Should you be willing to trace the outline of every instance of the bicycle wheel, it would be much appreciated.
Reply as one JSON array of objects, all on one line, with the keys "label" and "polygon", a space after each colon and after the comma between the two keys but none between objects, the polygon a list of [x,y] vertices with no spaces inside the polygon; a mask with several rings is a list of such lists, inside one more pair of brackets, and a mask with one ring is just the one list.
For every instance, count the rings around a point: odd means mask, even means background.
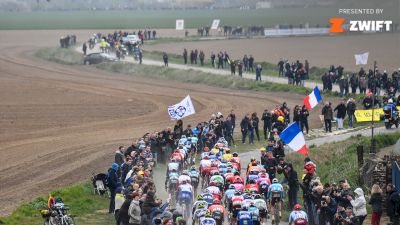
[{"label": "bicycle wheel", "polygon": [[68,215],[67,217],[66,215],[66,219],[67,225],[75,225],[74,219]]}]

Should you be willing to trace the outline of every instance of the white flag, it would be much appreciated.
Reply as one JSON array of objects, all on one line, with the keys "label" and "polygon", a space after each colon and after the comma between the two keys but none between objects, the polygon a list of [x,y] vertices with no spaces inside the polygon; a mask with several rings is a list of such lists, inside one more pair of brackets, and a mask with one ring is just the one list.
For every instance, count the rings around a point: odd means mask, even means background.
[{"label": "white flag", "polygon": [[184,28],[184,20],[183,19],[179,19],[177,20],[176,21],[176,30],[183,30]]},{"label": "white flag", "polygon": [[188,95],[180,102],[172,106],[169,106],[168,108],[168,112],[172,120],[173,119],[177,119],[175,120],[181,119],[185,117],[190,115],[195,114],[195,110],[193,104],[189,95]]},{"label": "white flag", "polygon": [[218,29],[220,22],[220,20],[218,19],[214,19],[212,23],[211,29],[216,30]]},{"label": "white flag", "polygon": [[359,54],[355,54],[356,65],[366,65],[368,61],[369,52],[365,52],[367,53]]}]

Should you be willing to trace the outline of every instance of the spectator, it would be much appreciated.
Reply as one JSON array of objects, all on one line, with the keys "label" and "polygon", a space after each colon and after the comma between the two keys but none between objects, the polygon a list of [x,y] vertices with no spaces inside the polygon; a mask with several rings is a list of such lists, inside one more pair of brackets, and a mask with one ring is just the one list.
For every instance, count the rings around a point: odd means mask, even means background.
[{"label": "spectator", "polygon": [[132,199],[131,203],[129,207],[128,213],[130,218],[129,219],[129,225],[140,225],[141,223],[141,216],[142,212],[141,208],[139,204],[140,197],[141,197],[139,193],[138,192],[134,192],[132,195]]},{"label": "spectator", "polygon": [[359,224],[363,224],[363,222],[367,216],[366,201],[365,199],[363,190],[360,188],[356,188],[354,192],[356,195],[354,199],[350,196],[352,195],[348,195],[347,198],[350,202],[353,208],[353,210],[355,217],[358,217]]},{"label": "spectator", "polygon": [[298,178],[297,173],[293,168],[292,164],[286,164],[284,168],[284,173],[286,181],[287,182],[289,187],[288,194],[288,210],[291,210],[297,202],[297,198],[298,186]]},{"label": "spectator", "polygon": [[386,190],[387,197],[386,200],[387,215],[390,217],[390,222],[393,224],[391,225],[395,225],[399,224],[400,210],[399,201],[400,203],[400,193],[398,192],[393,184],[388,184]]},{"label": "spectator", "polygon": [[186,48],[184,48],[183,54],[184,64],[186,65],[187,64],[187,60],[188,54]]},{"label": "spectator", "polygon": [[247,56],[248,55],[244,55],[243,60],[242,60],[244,65],[244,69],[246,72],[249,71],[249,60]]},{"label": "spectator", "polygon": [[205,55],[203,51],[200,51],[199,56],[201,66],[204,66],[204,63]]},{"label": "spectator", "polygon": [[231,146],[231,143],[233,139],[232,134],[233,125],[232,124],[231,116],[228,115],[226,119],[226,120],[223,125],[224,125],[224,130],[225,138],[228,143],[228,146]]},{"label": "spectator", "polygon": [[359,84],[356,74],[353,73],[350,79],[350,85],[352,90],[352,94],[355,94],[356,92],[357,86],[358,88],[358,82]]},{"label": "spectator", "polygon": [[351,128],[354,128],[355,116],[354,114],[356,109],[356,105],[354,99],[350,98],[347,102],[347,106],[346,106],[348,118],[349,118],[349,125],[347,125]]},{"label": "spectator", "polygon": [[236,64],[234,60],[232,60],[231,62],[230,60],[231,74],[231,75],[235,75],[236,68]]},{"label": "spectator", "polygon": [[164,66],[167,67],[168,67],[168,56],[166,52],[164,52],[163,55]]},{"label": "spectator", "polygon": [[337,120],[338,130],[342,130],[343,128],[343,124],[346,113],[346,104],[345,106],[344,101],[342,101],[335,107],[334,111],[337,111]]},{"label": "spectator", "polygon": [[242,77],[243,71],[243,65],[241,61],[238,61],[238,73],[240,77]]},{"label": "spectator", "polygon": [[160,206],[162,202],[160,199],[156,199],[155,197],[155,193],[153,191],[149,191],[146,195],[144,202],[143,200],[142,209],[142,215],[141,220],[143,225],[148,224],[150,224],[150,216],[153,209]]},{"label": "spectator", "polygon": [[267,109],[265,109],[262,116],[261,120],[265,121],[264,122],[263,130],[264,134],[264,139],[267,140],[270,132],[271,132],[272,120],[272,113]]},{"label": "spectator", "polygon": [[256,81],[259,80],[261,81],[261,76],[262,68],[260,64],[258,64],[256,68]]},{"label": "spectator", "polygon": [[214,69],[216,67],[215,58],[216,60],[216,56],[212,51],[211,56],[211,64]]},{"label": "spectator", "polygon": [[283,73],[284,69],[284,60],[283,62],[282,57],[278,63],[279,75],[280,76],[284,76],[284,71]]},{"label": "spectator", "polygon": [[331,126],[332,126],[331,122],[333,118],[333,112],[331,107],[331,103],[330,102],[326,102],[325,105],[322,110],[322,115],[324,116],[325,130],[327,132],[332,132],[331,130]]},{"label": "spectator", "polygon": [[119,166],[117,163],[113,163],[111,167],[108,172],[108,185],[110,192],[110,196],[109,213],[114,213],[115,205],[115,200],[116,190],[120,184],[120,181],[118,176],[118,172]]},{"label": "spectator", "polygon": [[116,215],[116,219],[117,225],[129,225],[129,218],[130,220],[129,211],[130,205],[132,201],[132,194],[128,195],[127,194],[124,202],[121,207],[118,211]]},{"label": "spectator", "polygon": [[365,98],[364,97],[363,103],[364,109],[371,109],[373,107],[372,96],[372,92],[369,92]]},{"label": "spectator", "polygon": [[254,57],[251,55],[250,54],[249,61],[249,66],[248,71],[254,72]]},{"label": "spectator", "polygon": [[371,225],[380,225],[380,220],[382,213],[382,201],[383,197],[382,195],[382,191],[379,185],[378,184],[374,184],[372,187],[371,191],[371,195],[370,199],[368,203],[372,205],[372,212],[371,221]]},{"label": "spectator", "polygon": [[258,141],[260,141],[259,128],[259,119],[256,112],[255,111],[252,115],[252,120],[253,124],[252,122],[253,128],[254,130]]},{"label": "spectator", "polygon": [[305,105],[303,105],[301,111],[301,127],[302,133],[305,127],[306,129],[306,133],[308,136],[309,130],[308,120],[309,112]]},{"label": "spectator", "polygon": [[119,146],[118,150],[116,150],[115,155],[115,163],[117,163],[120,168],[121,166],[124,162],[124,148],[123,146]]},{"label": "spectator", "polygon": [[301,125],[301,110],[298,105],[295,105],[294,109],[293,110],[293,122],[296,122],[300,129]]},{"label": "spectator", "polygon": [[82,48],[82,50],[85,57],[87,50],[87,46],[86,42],[84,42]]},{"label": "spectator", "polygon": [[245,144],[246,138],[249,130],[250,124],[250,114],[247,113],[245,117],[242,120],[240,124],[241,128],[242,138],[242,143]]}]

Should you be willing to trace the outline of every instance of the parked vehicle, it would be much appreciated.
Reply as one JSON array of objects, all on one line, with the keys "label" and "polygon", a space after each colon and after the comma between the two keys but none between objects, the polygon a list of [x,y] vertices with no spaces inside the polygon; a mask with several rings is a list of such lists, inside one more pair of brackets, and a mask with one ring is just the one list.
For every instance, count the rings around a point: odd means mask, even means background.
[{"label": "parked vehicle", "polygon": [[85,65],[96,64],[104,62],[112,62],[117,61],[119,60],[115,57],[104,53],[93,53],[86,55],[84,59],[84,63]]},{"label": "parked vehicle", "polygon": [[127,35],[127,36],[122,38],[122,42],[124,45],[130,43],[128,44],[135,45],[139,45],[141,41],[137,35]]}]

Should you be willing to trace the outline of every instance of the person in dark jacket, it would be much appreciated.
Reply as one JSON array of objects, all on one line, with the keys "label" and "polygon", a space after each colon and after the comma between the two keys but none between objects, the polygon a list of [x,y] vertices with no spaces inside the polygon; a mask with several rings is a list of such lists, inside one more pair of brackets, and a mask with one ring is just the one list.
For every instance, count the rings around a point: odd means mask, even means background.
[{"label": "person in dark jacket", "polygon": [[321,202],[320,211],[319,224],[333,224],[335,214],[336,214],[337,205],[335,199],[328,196],[322,195]]},{"label": "person in dark jacket", "polygon": [[390,221],[392,225],[396,225],[400,223],[399,219],[400,217],[399,213],[400,209],[399,207],[400,199],[400,192],[398,192],[393,184],[388,184],[386,189],[387,191],[386,192],[387,196],[386,201],[387,214],[390,218]]},{"label": "person in dark jacket", "polygon": [[293,110],[293,122],[296,122],[299,127],[301,127],[301,110],[298,105],[295,105],[294,109]]},{"label": "person in dark jacket", "polygon": [[252,115],[253,127],[255,131],[256,135],[258,141],[260,141],[259,128],[259,119],[256,112],[255,111]]},{"label": "person in dark jacket", "polygon": [[245,117],[242,120],[240,124],[241,128],[242,137],[242,141],[243,145],[245,143],[249,128],[251,126],[250,121],[250,114],[247,113]]},{"label": "person in dark jacket", "polygon": [[374,184],[372,187],[371,192],[371,196],[368,203],[371,205],[372,205],[372,212],[371,221],[371,225],[378,225],[380,224],[380,220],[382,213],[382,201],[383,197],[382,196],[382,191],[378,184]]},{"label": "person in dark jacket", "polygon": [[117,225],[129,225],[129,219],[130,217],[128,213],[129,207],[132,201],[132,195],[127,195],[125,200],[118,212],[117,211],[116,217]]},{"label": "person in dark jacket", "polygon": [[322,114],[324,117],[325,127],[325,131],[328,132],[332,132],[331,127],[332,126],[331,122],[333,118],[333,111],[330,102],[326,102],[326,103],[322,110]]},{"label": "person in dark jacket", "polygon": [[346,110],[347,112],[346,106],[344,102],[345,101],[341,101],[335,108],[334,111],[337,111],[337,120],[338,130],[339,130],[343,129],[343,125],[344,119],[346,115]]},{"label": "person in dark jacket", "polygon": [[349,118],[349,122],[348,126],[352,128],[354,127],[355,117],[354,113],[355,113],[356,108],[356,104],[354,100],[355,99],[350,98],[347,102],[347,107],[346,105],[347,113],[347,114]]},{"label": "person in dark jacket", "polygon": [[231,142],[233,141],[232,132],[233,127],[231,119],[232,118],[228,115],[225,122],[223,123],[223,127],[225,138],[228,143],[228,146],[231,146]]},{"label": "person in dark jacket", "polygon": [[367,96],[364,98],[363,103],[364,109],[371,109],[373,107],[372,94],[370,91]]},{"label": "person in dark jacket", "polygon": [[308,121],[309,112],[305,105],[303,105],[301,111],[301,129],[302,133],[305,127],[306,129],[306,134],[310,133],[309,132],[309,128]]},{"label": "person in dark jacket", "polygon": [[[146,197],[143,203],[141,208],[142,210],[142,215],[141,224],[145,225],[146,224],[150,224],[150,215],[153,209],[160,206],[162,203],[162,201],[158,199],[155,199],[155,192],[151,191],[149,191],[146,195]],[[146,223],[147,222],[149,223]]]},{"label": "person in dark jacket", "polygon": [[120,167],[124,162],[124,147],[122,146],[121,145],[115,153],[115,163],[117,163]]},{"label": "person in dark jacket", "polygon": [[188,53],[185,47],[183,53],[184,64],[187,64]]},{"label": "person in dark jacket", "polygon": [[115,205],[115,200],[116,190],[120,184],[120,181],[117,172],[119,168],[119,166],[117,163],[113,163],[108,173],[108,185],[110,192],[111,197],[110,195],[109,213],[114,213]]},{"label": "person in dark jacket", "polygon": [[256,67],[256,81],[259,81],[257,80],[261,81],[261,76],[262,68],[260,64],[259,63]]},{"label": "person in dark jacket", "polygon": [[168,67],[168,56],[166,52],[164,52],[163,55],[164,66],[167,67]]},{"label": "person in dark jacket", "polygon": [[288,194],[288,210],[289,210],[293,209],[294,205],[298,204],[297,203],[297,194],[299,186],[298,185],[298,179],[297,172],[293,169],[293,165],[289,163],[284,167],[284,172],[285,178],[287,182],[289,187]]},{"label": "person in dark jacket", "polygon": [[261,121],[262,119],[264,122],[263,130],[264,134],[264,139],[267,140],[270,132],[271,132],[272,120],[272,113],[267,109],[265,109],[262,115]]}]

